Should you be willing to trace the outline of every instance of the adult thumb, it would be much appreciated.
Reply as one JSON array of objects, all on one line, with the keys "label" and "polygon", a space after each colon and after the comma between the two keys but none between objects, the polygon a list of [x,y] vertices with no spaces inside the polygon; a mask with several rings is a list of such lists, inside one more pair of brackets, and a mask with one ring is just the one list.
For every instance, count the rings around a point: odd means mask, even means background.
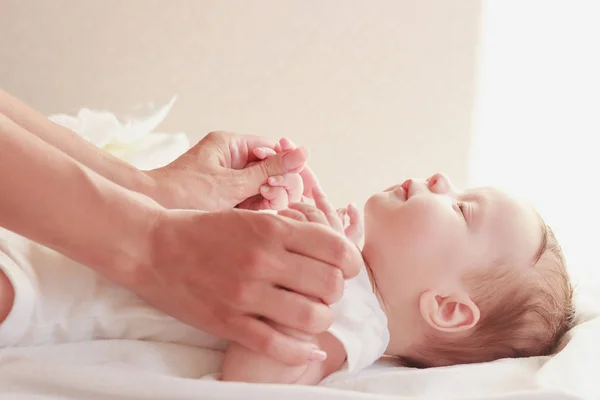
[{"label": "adult thumb", "polygon": [[243,176],[249,187],[258,187],[266,182],[268,177],[282,175],[288,173],[300,172],[305,167],[309,154],[305,148],[301,147],[282,153],[277,154],[262,161],[257,162],[239,171]]}]

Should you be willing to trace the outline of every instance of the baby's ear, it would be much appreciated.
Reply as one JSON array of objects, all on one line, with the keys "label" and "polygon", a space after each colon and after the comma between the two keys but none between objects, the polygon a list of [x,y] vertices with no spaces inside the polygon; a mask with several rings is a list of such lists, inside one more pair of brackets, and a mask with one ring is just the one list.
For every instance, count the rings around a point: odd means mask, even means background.
[{"label": "baby's ear", "polygon": [[459,292],[443,295],[434,291],[425,291],[420,298],[420,310],[422,318],[434,329],[445,332],[460,332],[468,330],[474,327],[478,322],[480,318],[480,311],[478,307],[470,298],[466,292]]}]

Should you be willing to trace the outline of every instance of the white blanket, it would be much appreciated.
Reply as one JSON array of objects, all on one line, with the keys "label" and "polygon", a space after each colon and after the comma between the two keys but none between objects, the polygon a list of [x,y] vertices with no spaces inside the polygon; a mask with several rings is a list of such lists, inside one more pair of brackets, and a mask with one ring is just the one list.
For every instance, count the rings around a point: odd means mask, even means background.
[{"label": "white blanket", "polygon": [[[332,399],[381,399],[388,398],[541,400],[600,399],[600,314],[596,307],[600,298],[591,298],[585,322],[573,330],[571,340],[559,354],[553,357],[501,360],[491,363],[420,370],[398,367],[388,360],[383,360],[357,375],[337,373],[329,377],[318,387],[304,387],[289,385],[265,385],[217,382],[206,376],[219,370],[222,356],[219,352],[164,343],[116,340],[76,343],[47,347],[4,349],[0,351],[0,399],[129,399],[232,399],[249,398],[294,400],[311,398]],[[168,107],[141,125],[132,124],[123,126],[113,116],[85,111],[77,117],[55,116],[54,119],[74,129],[94,143],[143,168],[164,164],[186,150],[189,144],[185,135],[149,135],[168,111]],[[136,140],[127,141],[130,131]]]}]

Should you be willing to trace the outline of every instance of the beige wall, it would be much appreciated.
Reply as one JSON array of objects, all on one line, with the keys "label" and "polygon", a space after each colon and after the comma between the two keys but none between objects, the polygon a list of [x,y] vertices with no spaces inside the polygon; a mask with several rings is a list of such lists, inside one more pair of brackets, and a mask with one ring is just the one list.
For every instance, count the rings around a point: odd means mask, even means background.
[{"label": "beige wall", "polygon": [[277,138],[285,134],[312,151],[312,165],[335,203],[354,201],[362,203],[372,191],[379,190],[408,176],[428,174],[440,170],[448,172],[461,186],[467,179],[475,74],[475,61],[481,4],[478,0],[443,1],[423,0],[352,1],[346,0],[199,1],[117,0],[0,0],[0,85],[45,113],[73,112],[82,106],[127,112],[146,102],[163,103],[176,93],[179,100],[160,130],[192,132],[201,135],[216,128]]}]

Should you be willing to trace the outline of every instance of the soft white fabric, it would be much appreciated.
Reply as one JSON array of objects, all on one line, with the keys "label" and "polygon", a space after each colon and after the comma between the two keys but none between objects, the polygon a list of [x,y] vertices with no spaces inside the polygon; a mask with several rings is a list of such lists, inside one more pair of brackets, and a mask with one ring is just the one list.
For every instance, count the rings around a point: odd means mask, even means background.
[{"label": "soft white fabric", "polygon": [[[0,325],[0,347],[17,346],[32,346],[102,339],[126,339],[165,342],[196,346],[214,350],[225,350],[226,341],[187,326],[153,308],[130,292],[105,279],[93,271],[55,252],[0,227],[0,268],[9,278],[15,290],[15,303],[6,321]],[[357,277],[347,281],[342,299],[333,305],[334,321],[329,331],[342,342],[347,352],[347,367],[350,372],[356,372],[368,366],[382,356],[389,340],[386,317],[372,292],[366,272],[364,268]]]},{"label": "soft white fabric", "polygon": [[[600,383],[597,378],[600,367],[600,288],[586,293],[584,322],[573,330],[570,343],[555,357],[502,360],[491,363],[419,370],[398,367],[384,359],[356,374],[340,371],[333,374],[317,387],[308,387],[289,385],[266,385],[218,382],[196,379],[221,369],[222,352],[197,347],[149,341],[103,340],[46,346],[0,349],[0,399],[68,400],[116,400],[169,399],[173,400],[210,399],[239,399],[290,400],[316,398],[329,400],[352,399],[363,400],[386,399],[553,400],[586,399],[600,399]],[[150,153],[147,148],[125,149],[132,157],[134,165],[141,166],[140,159],[152,167],[152,157],[158,154],[156,165],[165,163],[179,154],[173,147],[156,145]],[[175,143],[175,139],[165,136],[165,143]],[[86,126],[94,128],[94,122],[92,117]],[[19,337],[19,331],[12,334]]]},{"label": "soft white fabric", "polygon": [[380,306],[378,301],[373,292],[366,270],[363,267],[357,277],[345,281],[343,296],[338,302],[332,305],[334,316],[334,322],[328,331],[340,341],[346,350],[347,356],[347,361],[343,369],[353,373],[358,372],[372,364],[384,354],[390,338],[387,326],[387,318]]},{"label": "soft white fabric", "polygon": [[225,341],[190,327],[156,310],[130,292],[105,279],[93,271],[55,252],[0,227],[0,267],[10,280],[15,290],[15,304],[6,321],[0,324],[0,347],[15,346],[33,346],[102,339],[119,339],[148,340],[197,346],[217,350],[224,350],[227,346]]}]

